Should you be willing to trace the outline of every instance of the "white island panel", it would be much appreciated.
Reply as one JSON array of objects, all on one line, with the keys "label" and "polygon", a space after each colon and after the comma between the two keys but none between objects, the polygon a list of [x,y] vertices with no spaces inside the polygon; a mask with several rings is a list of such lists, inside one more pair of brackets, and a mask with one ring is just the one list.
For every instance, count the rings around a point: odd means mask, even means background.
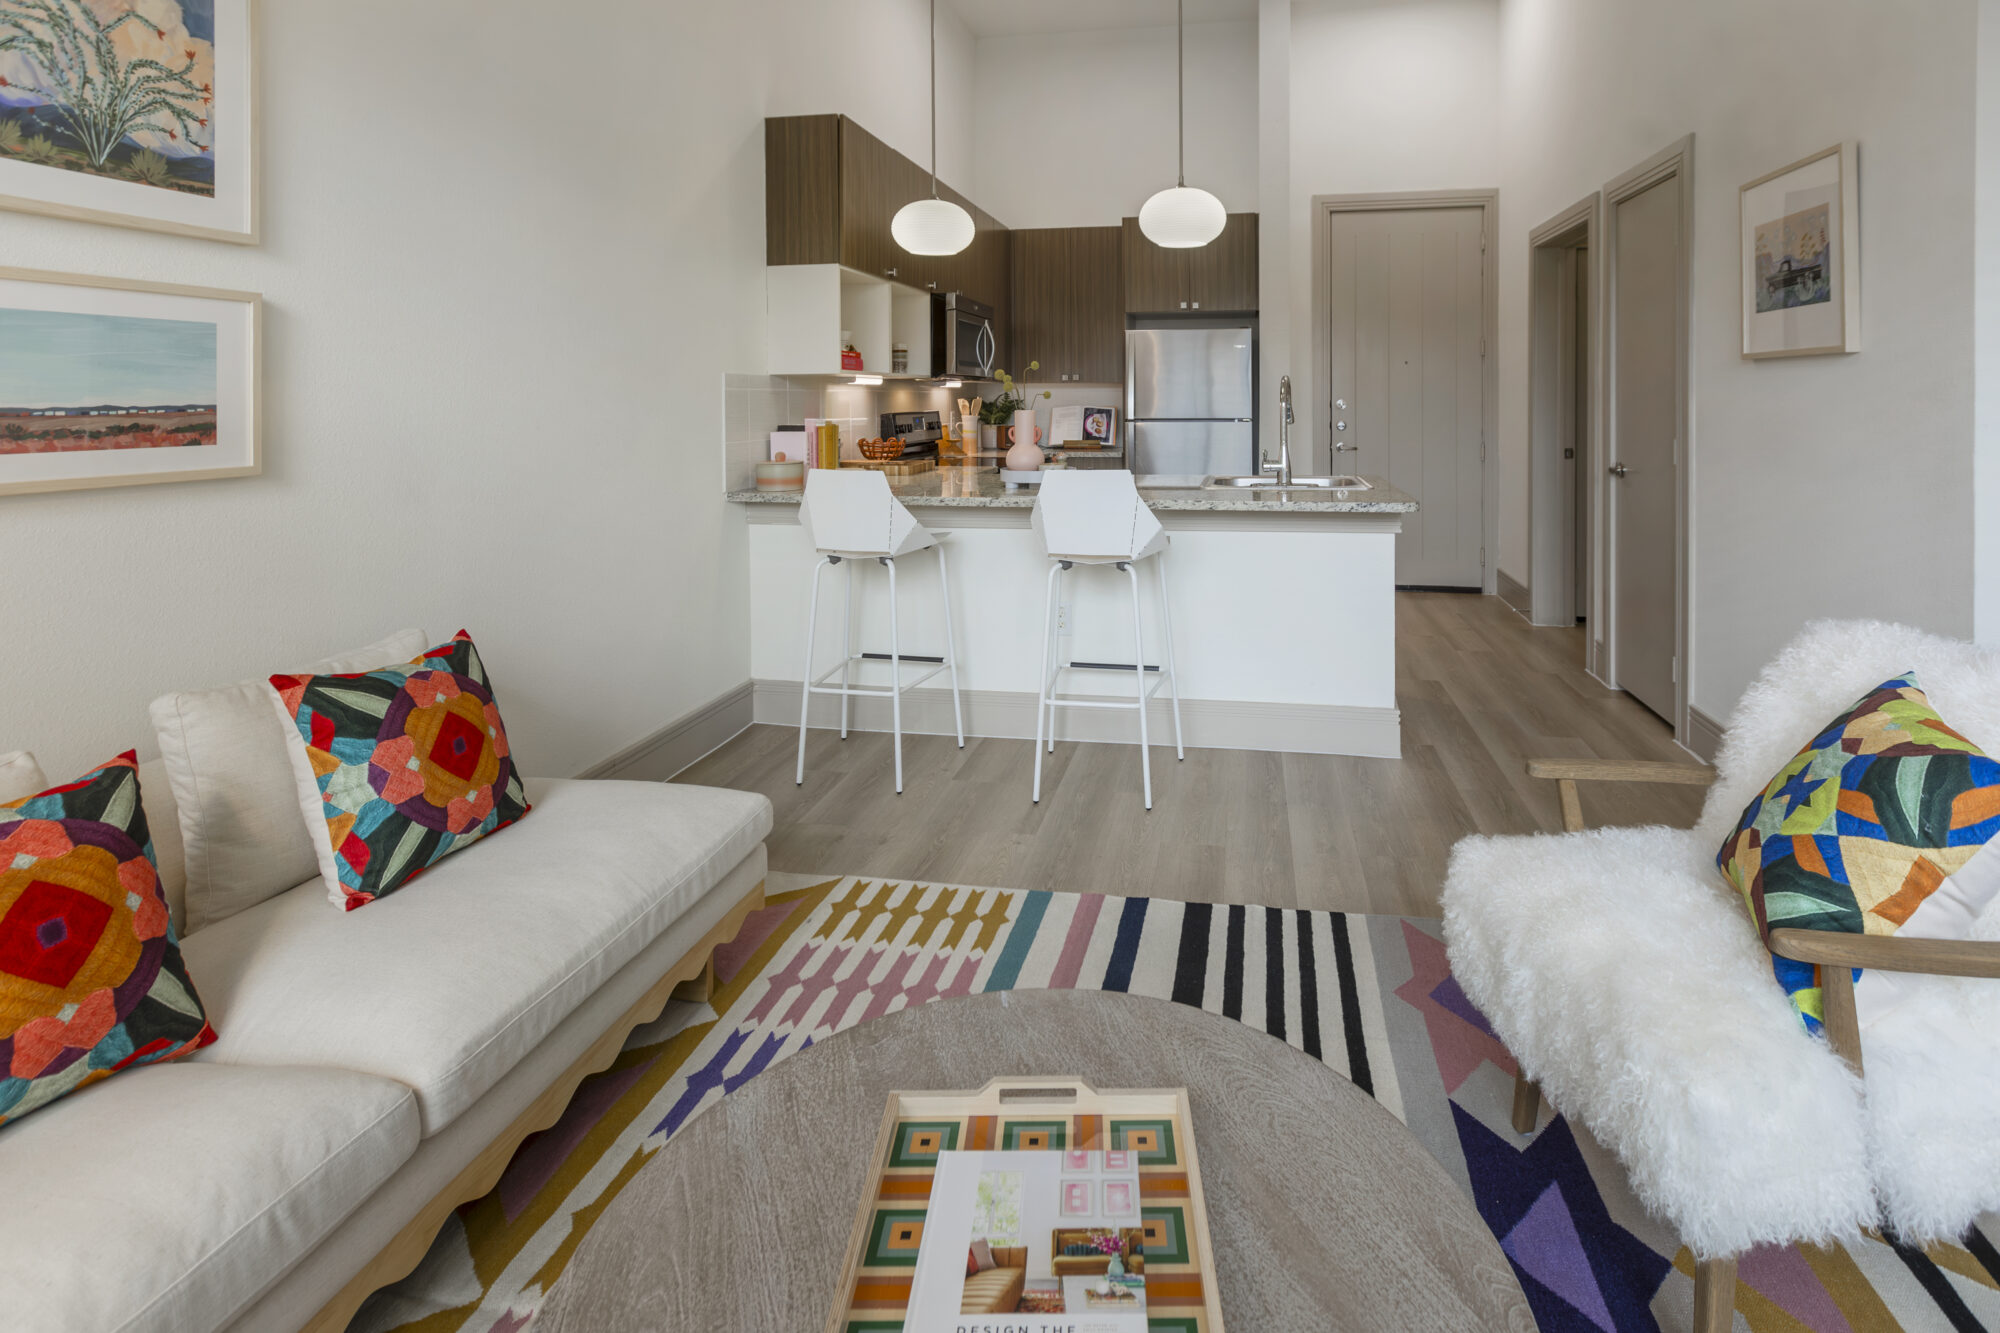
[{"label": "white island panel", "polygon": [[[1394,530],[1364,519],[1305,528],[1251,520],[1227,530],[1174,530],[1167,560],[1184,727],[1190,746],[1383,756],[1400,754],[1400,729],[1394,689]],[[974,526],[955,531],[948,550],[968,735],[1032,737],[1048,565],[1029,528]],[[809,587],[816,556],[803,529],[788,517],[748,526],[752,590],[752,658],[758,722],[797,725]],[[1130,581],[1115,569],[1079,567],[1065,578],[1072,634],[1062,650],[1066,660],[1130,663],[1134,656]],[[940,654],[944,637],[935,558],[927,553],[899,560],[902,648],[911,655]],[[855,651],[888,652],[887,572],[871,562],[856,567]],[[1130,712],[1060,710],[1058,738],[1133,742],[1138,728]],[[943,676],[905,697],[904,727],[913,732],[949,733],[953,722]],[[837,664],[845,566],[824,573],[815,672]],[[1147,561],[1139,567],[1149,663],[1160,662],[1164,630],[1156,574]],[[1130,678],[1094,672],[1066,675],[1063,689],[1107,697],[1130,693]],[[886,731],[887,701],[856,700],[853,726]],[[1148,715],[1155,743],[1171,743],[1171,720],[1164,689]],[[815,725],[837,725],[839,699],[821,696],[813,702]],[[951,529],[951,510],[919,507],[918,518],[937,530]],[[886,685],[887,664],[858,666],[856,684]]]}]

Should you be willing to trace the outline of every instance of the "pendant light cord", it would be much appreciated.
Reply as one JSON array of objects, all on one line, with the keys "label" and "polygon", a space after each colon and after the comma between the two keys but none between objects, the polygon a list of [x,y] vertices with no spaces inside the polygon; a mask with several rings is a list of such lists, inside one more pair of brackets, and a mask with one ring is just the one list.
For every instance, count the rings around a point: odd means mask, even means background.
[{"label": "pendant light cord", "polygon": [[938,199],[937,172],[937,135],[936,50],[936,0],[930,0],[930,95],[931,99],[930,116],[933,198]]},{"label": "pendant light cord", "polygon": [[[1179,163],[1178,176],[1178,186],[1185,188],[1185,35],[1184,0],[1177,0],[1177,122]],[[935,161],[935,131],[933,127],[933,155]],[[935,116],[935,94],[933,90],[933,120]],[[935,75],[933,68],[933,88]]]}]

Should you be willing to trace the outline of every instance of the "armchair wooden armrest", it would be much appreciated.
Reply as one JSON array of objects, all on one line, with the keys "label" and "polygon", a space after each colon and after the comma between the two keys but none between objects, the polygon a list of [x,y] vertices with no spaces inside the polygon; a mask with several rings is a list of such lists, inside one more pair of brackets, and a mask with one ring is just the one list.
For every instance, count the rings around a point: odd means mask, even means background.
[{"label": "armchair wooden armrest", "polygon": [[1537,778],[1573,781],[1611,781],[1692,785],[1710,785],[1716,778],[1715,770],[1704,765],[1664,761],[1640,761],[1589,759],[1531,759],[1527,761],[1527,774]]},{"label": "armchair wooden armrest", "polygon": [[1861,1041],[1855,1002],[1853,972],[1855,968],[2000,979],[2000,942],[1891,937],[1786,928],[1770,931],[1769,942],[1773,954],[1818,966],[1822,1004],[1822,1020],[1830,1047],[1860,1076],[1863,1072]]},{"label": "armchair wooden armrest", "polygon": [[1565,831],[1582,832],[1587,826],[1583,818],[1576,783],[1580,781],[1608,781],[1689,785],[1710,785],[1715,779],[1715,770],[1703,765],[1664,761],[1640,761],[1589,759],[1530,759],[1525,766],[1530,777],[1557,780]]},{"label": "armchair wooden armrest", "polygon": [[1787,958],[1818,965],[2000,979],[2000,941],[1909,938],[1787,928],[1771,931],[1771,951]]}]

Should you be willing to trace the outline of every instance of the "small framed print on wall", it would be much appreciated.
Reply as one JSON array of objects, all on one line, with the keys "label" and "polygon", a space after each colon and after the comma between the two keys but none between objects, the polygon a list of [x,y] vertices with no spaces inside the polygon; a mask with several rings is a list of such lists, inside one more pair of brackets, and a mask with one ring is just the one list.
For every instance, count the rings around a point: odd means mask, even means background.
[{"label": "small framed print on wall", "polygon": [[0,0],[0,207],[240,243],[257,241],[253,0]]},{"label": "small framed print on wall", "polygon": [[254,475],[261,470],[259,374],[261,298],[254,294],[0,267],[0,495]]},{"label": "small framed print on wall", "polygon": [[1857,352],[1861,349],[1857,145],[1852,140],[1826,149],[1742,186],[1740,211],[1744,357],[1761,358]]}]

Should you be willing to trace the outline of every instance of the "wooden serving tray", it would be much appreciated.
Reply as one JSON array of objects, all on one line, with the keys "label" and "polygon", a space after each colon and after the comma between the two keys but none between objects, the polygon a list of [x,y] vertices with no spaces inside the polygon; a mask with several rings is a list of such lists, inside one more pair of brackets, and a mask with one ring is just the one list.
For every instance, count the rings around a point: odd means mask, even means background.
[{"label": "wooden serving tray", "polygon": [[859,1204],[843,1264],[839,1293],[825,1325],[825,1333],[899,1328],[906,1313],[939,1150],[1127,1149],[1138,1153],[1146,1310],[1151,1327],[1186,1333],[1225,1333],[1186,1089],[1099,1091],[1075,1078],[995,1078],[975,1092],[891,1092],[874,1149],[867,1189]]},{"label": "wooden serving tray", "polygon": [[842,459],[842,468],[857,468],[880,471],[889,476],[914,476],[934,470],[936,462],[930,458],[878,461],[860,459]]}]

